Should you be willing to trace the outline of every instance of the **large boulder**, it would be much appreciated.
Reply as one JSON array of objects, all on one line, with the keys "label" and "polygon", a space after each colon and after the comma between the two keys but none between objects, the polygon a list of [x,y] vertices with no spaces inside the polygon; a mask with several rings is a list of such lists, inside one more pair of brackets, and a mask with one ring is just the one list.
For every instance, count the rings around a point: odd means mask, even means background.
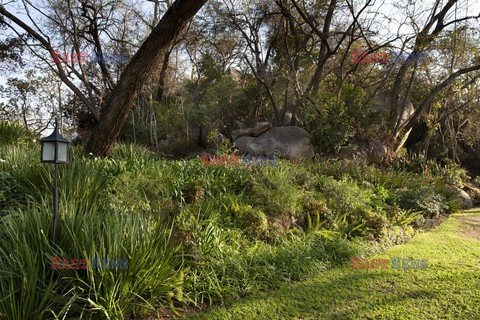
[{"label": "large boulder", "polygon": [[[391,112],[391,99],[389,94],[385,92],[380,92],[375,95],[373,99],[374,103],[373,105],[373,109],[379,112],[385,120],[390,116]],[[405,107],[402,113],[398,115],[401,119],[400,123],[403,125],[406,123],[415,112],[415,109],[410,99],[406,99]],[[400,102],[403,102],[403,96],[400,100]],[[397,121],[398,118],[394,120]]]},{"label": "large boulder", "polygon": [[480,189],[475,186],[472,184],[467,183],[466,185],[465,183],[463,190],[466,191],[472,200],[474,205],[480,205]]},{"label": "large boulder", "polygon": [[253,137],[257,137],[271,128],[273,126],[268,122],[258,122],[254,127],[235,130],[231,133],[233,139],[236,140],[241,137],[249,136]]},{"label": "large boulder", "polygon": [[380,141],[375,139],[371,139],[366,142],[364,142],[358,145],[354,144],[341,148],[337,156],[341,159],[358,160],[366,164],[376,164],[381,165],[387,156],[388,152],[387,147]]},{"label": "large boulder", "polygon": [[460,188],[459,188],[455,186],[451,186],[448,188],[456,192],[458,196],[461,200],[461,205],[462,209],[469,209],[473,207],[473,203],[472,199],[468,193]]},{"label": "large boulder", "polygon": [[368,164],[374,163],[379,164],[381,164],[386,157],[387,155],[388,150],[386,146],[380,141],[375,139],[369,140],[368,158],[367,160]]},{"label": "large boulder", "polygon": [[314,155],[314,148],[309,139],[308,133],[302,128],[294,126],[283,126],[270,129],[265,133],[258,137],[248,137],[244,136],[236,139],[235,143],[237,147],[241,152],[248,153],[255,155],[273,156],[274,155],[284,158],[293,159],[311,159]]}]

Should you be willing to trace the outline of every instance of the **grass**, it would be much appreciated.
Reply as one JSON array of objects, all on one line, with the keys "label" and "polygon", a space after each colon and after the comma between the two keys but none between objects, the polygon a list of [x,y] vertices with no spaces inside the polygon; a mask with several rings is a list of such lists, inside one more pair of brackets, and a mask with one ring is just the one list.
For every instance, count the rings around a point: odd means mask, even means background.
[{"label": "grass", "polygon": [[[350,264],[324,272],[309,280],[286,286],[278,290],[260,294],[219,307],[213,308],[205,313],[189,316],[188,320],[215,319],[348,319],[477,319],[480,312],[480,258],[479,241],[465,236],[463,232],[475,226],[480,233],[480,211],[478,209],[452,215],[448,220],[429,232],[417,235],[407,243],[393,247],[382,253],[369,258],[385,258],[398,257],[416,259],[428,258],[428,268],[424,270],[398,270],[394,269],[378,270],[352,270]],[[472,217],[479,220],[477,226],[465,220]]]}]

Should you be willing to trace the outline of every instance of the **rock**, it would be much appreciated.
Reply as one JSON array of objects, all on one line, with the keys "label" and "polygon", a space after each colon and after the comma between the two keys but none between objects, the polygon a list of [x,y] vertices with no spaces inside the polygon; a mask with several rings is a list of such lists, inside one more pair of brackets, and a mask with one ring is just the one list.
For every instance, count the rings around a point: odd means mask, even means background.
[{"label": "rock", "polygon": [[388,151],[387,147],[380,141],[375,139],[373,139],[368,141],[368,143],[363,143],[360,145],[353,144],[341,148],[338,154],[339,159],[358,160],[366,164],[372,164],[374,163],[379,165],[383,162],[387,155]]},{"label": "rock", "polygon": [[471,184],[465,184],[464,189],[465,193],[466,191],[472,200],[474,205],[480,205],[480,189],[475,186]]},{"label": "rock", "polygon": [[455,186],[450,186],[449,189],[454,190],[457,194],[461,200],[462,202],[461,207],[462,205],[462,209],[469,209],[473,207],[473,202],[469,194],[465,191]]},{"label": "rock", "polygon": [[235,143],[237,147],[241,152],[248,153],[255,155],[273,156],[274,155],[285,158],[292,159],[311,159],[314,155],[314,149],[309,139],[308,133],[303,128],[292,126],[283,126],[281,127],[276,127],[269,130],[265,133],[258,137],[241,137],[236,140]]},{"label": "rock", "polygon": [[240,129],[232,131],[231,135],[234,140],[236,140],[241,137],[249,136],[253,137],[257,137],[271,128],[273,126],[268,122],[259,122],[252,128]]},{"label": "rock", "polygon": [[172,142],[170,138],[166,138],[168,139],[162,140],[161,139],[160,144],[164,147],[166,147],[172,144]]},{"label": "rock", "polygon": [[371,139],[369,143],[368,161],[367,159],[368,164],[374,163],[381,164],[386,157],[387,155],[388,150],[386,146],[380,141],[375,139]]},{"label": "rock", "polygon": [[346,159],[351,160],[355,159],[357,154],[357,149],[352,145],[347,146],[341,147],[341,148],[338,153],[338,158],[341,159]]},{"label": "rock", "polygon": [[[384,92],[380,92],[375,95],[373,109],[377,111],[382,112],[381,113],[385,119],[390,115],[391,111],[391,106],[390,95]],[[404,109],[402,114],[398,115],[401,119],[401,125],[404,125],[415,112],[415,109],[411,101],[407,98]],[[403,102],[404,97],[400,98],[400,103],[404,103]]]}]

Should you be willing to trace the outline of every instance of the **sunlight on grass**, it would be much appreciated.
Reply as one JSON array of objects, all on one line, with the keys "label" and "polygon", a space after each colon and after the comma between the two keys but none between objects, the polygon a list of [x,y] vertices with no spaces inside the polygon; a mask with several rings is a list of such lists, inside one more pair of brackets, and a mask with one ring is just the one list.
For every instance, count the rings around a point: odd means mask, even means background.
[{"label": "sunlight on grass", "polygon": [[480,217],[480,210],[472,210],[453,215],[445,222],[430,232],[417,235],[408,243],[394,247],[381,254],[376,255],[369,258],[386,258],[397,257],[417,259],[428,258],[428,268],[424,270],[400,270],[392,269],[382,270],[354,270],[348,265],[325,272],[310,280],[285,287],[277,291],[262,294],[221,307],[212,310],[207,313],[189,317],[189,319],[374,319],[477,319],[480,312],[480,258],[479,241],[463,236],[462,232],[470,227],[465,223],[459,221],[457,217]]}]

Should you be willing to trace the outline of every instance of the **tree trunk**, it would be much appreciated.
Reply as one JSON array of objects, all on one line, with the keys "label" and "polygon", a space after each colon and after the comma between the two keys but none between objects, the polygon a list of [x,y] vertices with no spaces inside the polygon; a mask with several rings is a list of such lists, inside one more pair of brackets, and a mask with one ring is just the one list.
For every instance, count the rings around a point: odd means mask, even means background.
[{"label": "tree trunk", "polygon": [[164,56],[161,70],[158,84],[158,88],[156,96],[156,100],[159,101],[163,101],[164,97],[165,97],[166,81],[167,72],[171,53],[173,49],[173,46],[171,49],[165,52]]},{"label": "tree trunk", "polygon": [[177,0],[167,11],[161,20],[134,56],[122,74],[118,83],[112,92],[106,104],[102,110],[100,119],[96,125],[94,132],[87,146],[87,152],[90,152],[97,156],[107,156],[112,146],[116,140],[132,107],[144,84],[151,76],[154,69],[161,61],[164,53],[174,41],[178,34],[208,0]]},{"label": "tree trunk", "polygon": [[461,69],[452,74],[446,79],[431,90],[416,111],[403,128],[404,130],[408,130],[414,126],[420,119],[423,114],[427,109],[433,101],[437,94],[439,93],[453,82],[459,77],[465,74],[476,71],[480,70],[480,63],[467,68]]}]

